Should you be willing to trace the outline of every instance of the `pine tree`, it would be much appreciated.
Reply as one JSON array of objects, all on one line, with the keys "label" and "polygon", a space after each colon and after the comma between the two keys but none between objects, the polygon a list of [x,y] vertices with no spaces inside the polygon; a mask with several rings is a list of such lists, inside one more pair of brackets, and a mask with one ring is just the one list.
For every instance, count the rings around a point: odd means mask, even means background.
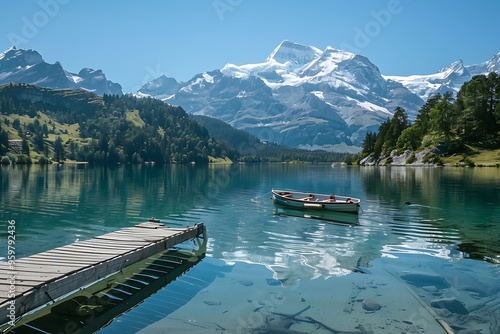
[{"label": "pine tree", "polygon": [[436,134],[444,136],[445,140],[448,142],[450,138],[452,130],[456,120],[456,110],[453,104],[453,96],[451,92],[446,92],[442,97],[435,105],[430,112],[430,129]]},{"label": "pine tree", "polygon": [[28,142],[25,137],[24,139],[23,137],[22,142],[22,150],[23,154],[26,154],[29,158],[30,154],[30,150]]},{"label": "pine tree", "polygon": [[58,136],[55,141],[54,144],[54,157],[56,161],[61,161],[65,160],[65,155],[62,137]]}]

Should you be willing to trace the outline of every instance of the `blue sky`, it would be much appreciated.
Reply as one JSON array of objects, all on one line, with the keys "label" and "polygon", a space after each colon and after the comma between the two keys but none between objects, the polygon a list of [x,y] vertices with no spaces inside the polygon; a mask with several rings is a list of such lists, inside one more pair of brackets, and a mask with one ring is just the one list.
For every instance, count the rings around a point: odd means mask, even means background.
[{"label": "blue sky", "polygon": [[430,74],[461,58],[467,66],[488,60],[500,50],[500,1],[445,0],[436,1],[424,0],[320,0],[316,1],[280,0],[174,0],[129,1],[26,0],[3,2],[0,14],[0,47],[1,53],[13,44],[21,48],[36,49],[49,64],[59,60],[68,71],[76,72],[85,67],[103,70],[108,79],[121,84],[126,92],[135,91],[143,84],[162,74],[184,81],[201,72],[220,68],[228,63],[239,64],[262,62],[281,41],[285,39],[323,49],[327,46],[356,52],[366,56],[386,75]]}]

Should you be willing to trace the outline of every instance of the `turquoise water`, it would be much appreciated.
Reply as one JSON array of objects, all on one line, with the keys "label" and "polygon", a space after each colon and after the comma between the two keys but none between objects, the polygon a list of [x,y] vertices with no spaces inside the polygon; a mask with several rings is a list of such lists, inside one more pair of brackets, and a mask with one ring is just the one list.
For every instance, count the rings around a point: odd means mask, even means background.
[{"label": "turquoise water", "polygon": [[[500,314],[500,208],[500,170],[496,168],[476,168],[332,167],[306,164],[302,165],[242,165],[209,167],[187,166],[125,166],[110,168],[68,165],[41,167],[0,167],[0,214],[4,228],[0,235],[6,240],[8,219],[16,222],[17,257],[26,256],[142,222],[151,217],[161,218],[171,226],[185,226],[203,222],[207,225],[208,239],[206,257],[186,273],[128,312],[114,320],[99,332],[106,333],[208,332],[213,333],[331,332],[376,333],[438,333],[444,331],[435,319],[440,319],[455,331],[474,330],[484,333],[498,333]],[[359,217],[334,217],[335,222],[299,217],[274,206],[270,198],[271,188],[284,188],[357,197],[363,200]],[[370,310],[370,299],[376,307]]]}]

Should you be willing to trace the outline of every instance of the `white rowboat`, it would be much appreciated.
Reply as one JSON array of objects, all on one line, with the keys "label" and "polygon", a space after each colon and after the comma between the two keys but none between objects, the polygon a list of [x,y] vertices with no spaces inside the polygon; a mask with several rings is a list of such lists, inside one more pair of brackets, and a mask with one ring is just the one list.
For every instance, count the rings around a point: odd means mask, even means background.
[{"label": "white rowboat", "polygon": [[272,198],[275,203],[294,208],[301,209],[328,210],[329,211],[346,212],[358,213],[360,205],[360,199],[350,197],[326,194],[320,194],[283,190],[276,190],[272,189]]}]

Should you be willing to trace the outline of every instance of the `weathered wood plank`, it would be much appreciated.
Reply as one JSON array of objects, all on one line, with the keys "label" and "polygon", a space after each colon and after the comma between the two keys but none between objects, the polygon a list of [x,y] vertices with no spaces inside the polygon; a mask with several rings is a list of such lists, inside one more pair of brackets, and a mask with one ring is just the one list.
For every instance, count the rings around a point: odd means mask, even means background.
[{"label": "weathered wood plank", "polygon": [[[136,242],[140,241],[142,243],[150,243],[143,239],[144,238],[134,237],[132,234],[131,236],[123,235],[117,236],[119,235],[111,236],[104,235],[95,239],[100,240],[104,240],[118,242],[130,243],[135,241]],[[159,237],[163,239],[163,236]]]},{"label": "weathered wood plank", "polygon": [[117,255],[121,254],[125,251],[128,251],[128,249],[121,249],[121,250],[117,248],[112,249],[108,249],[100,248],[96,245],[95,247],[85,247],[74,245],[70,245],[72,246],[67,246],[64,250],[64,251],[69,252],[73,251],[81,255],[84,254],[91,254],[112,255]]},{"label": "weathered wood plank", "polygon": [[74,265],[85,266],[91,265],[96,263],[97,259],[93,261],[89,259],[73,259],[69,258],[61,259],[63,258],[56,259],[50,258],[48,259],[31,259],[32,261],[31,263],[36,265],[37,264],[45,264],[49,265],[62,264]]},{"label": "weathered wood plank", "polygon": [[80,265],[76,265],[62,264],[57,266],[53,265],[49,265],[43,264],[45,265],[35,264],[16,264],[16,270],[19,272],[31,272],[35,273],[39,272],[56,273],[65,273],[76,270],[80,269],[84,266]]},{"label": "weathered wood plank", "polygon": [[[3,285],[0,289],[0,293],[2,297],[0,297],[0,304],[1,304],[9,299],[6,297],[8,296],[8,292],[11,290],[5,289],[5,287]],[[31,289],[33,289],[33,287],[32,285],[28,286],[22,285],[17,285],[16,283],[16,293],[19,294],[23,293]]]},{"label": "weathered wood plank", "polygon": [[149,229],[139,228],[135,228],[133,229],[128,229],[120,230],[113,233],[118,234],[134,234],[141,235],[139,234],[156,235],[167,235],[177,233],[178,231],[162,229]]},{"label": "weathered wood plank", "polygon": [[148,221],[137,225],[134,227],[143,228],[157,229],[165,226],[165,224],[164,223],[160,223]]},{"label": "weathered wood plank", "polygon": [[31,257],[30,260],[55,260],[53,259],[60,260],[70,260],[74,259],[76,263],[77,261],[93,263],[97,261],[99,259],[104,259],[109,258],[105,256],[101,256],[98,254],[96,255],[93,260],[88,257],[90,256],[76,255],[73,258],[70,254],[66,253],[55,253],[50,255]]},{"label": "weathered wood plank", "polygon": [[117,241],[113,241],[109,242],[108,240],[98,240],[92,239],[92,240],[81,242],[76,243],[76,245],[85,246],[89,246],[91,247],[99,243],[99,247],[106,248],[115,248],[119,247],[123,249],[134,249],[141,246],[141,245],[145,244],[144,242],[140,242],[128,244],[125,244],[121,242]]},{"label": "weathered wood plank", "polygon": [[55,255],[57,255],[55,254],[64,256],[65,255],[72,254],[77,257],[83,257],[88,258],[88,255],[81,254],[77,252],[72,251],[68,251],[68,248],[64,248],[62,249],[56,249],[42,253],[31,256],[34,257],[50,257]]},{"label": "weathered wood plank", "polygon": [[21,260],[16,261],[16,267],[21,267],[25,265],[32,265],[36,266],[37,265],[41,266],[48,265],[46,266],[59,265],[65,265],[70,266],[72,265],[77,266],[81,266],[85,263],[91,260],[84,261],[80,261],[77,259],[73,259],[67,258],[69,259],[60,258],[38,259],[40,258],[35,259],[31,258],[30,259],[24,260],[19,259]]},{"label": "weathered wood plank", "polygon": [[[41,258],[47,258],[60,256],[62,257],[70,255],[73,255],[78,258],[78,257],[89,258],[88,254],[83,254],[79,252],[74,250],[70,251],[68,247],[64,249],[55,249],[49,252],[41,253],[42,254],[37,254],[36,257]],[[127,249],[123,251],[131,251]]]}]

